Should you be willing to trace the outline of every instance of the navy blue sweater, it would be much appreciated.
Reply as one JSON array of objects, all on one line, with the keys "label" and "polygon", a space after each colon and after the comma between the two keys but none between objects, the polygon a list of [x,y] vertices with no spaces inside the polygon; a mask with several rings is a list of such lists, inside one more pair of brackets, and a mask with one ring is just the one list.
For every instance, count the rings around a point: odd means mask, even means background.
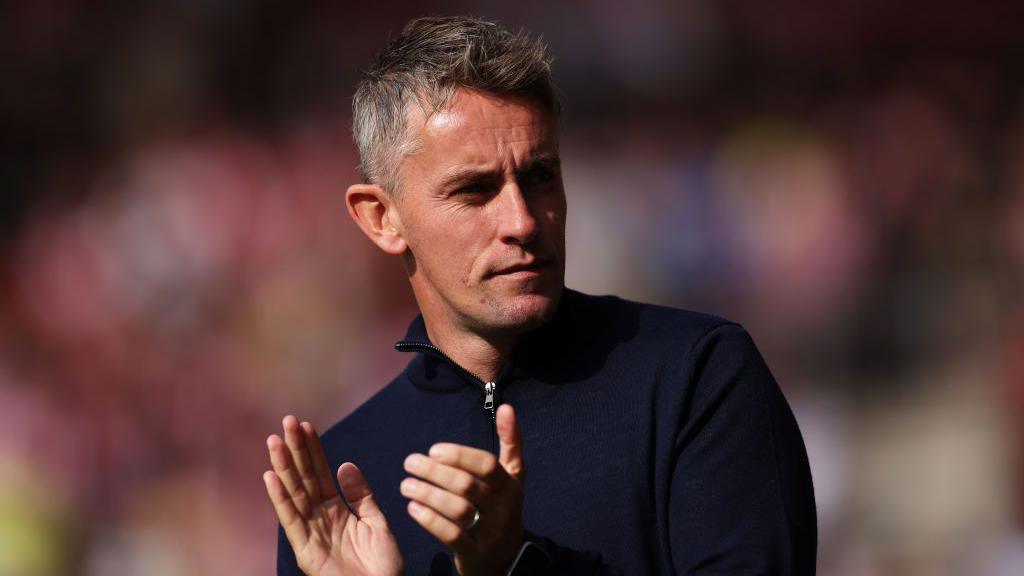
[{"label": "navy blue sweater", "polygon": [[[529,532],[545,539],[555,552],[558,574],[814,574],[816,550],[816,514],[807,456],[795,419],[748,333],[740,326],[713,316],[565,290],[553,321],[525,336],[497,381],[497,401],[514,405],[523,438],[525,470],[524,523]],[[352,460],[363,470],[404,556],[408,574],[455,574],[450,552],[410,518],[399,490],[405,457],[412,452],[426,453],[433,443],[443,441],[497,450],[496,433],[480,382],[435,353],[414,343],[429,344],[421,317],[414,320],[400,349],[417,351],[402,374],[322,437],[331,468]],[[278,574],[299,574],[290,545],[279,530]]]}]

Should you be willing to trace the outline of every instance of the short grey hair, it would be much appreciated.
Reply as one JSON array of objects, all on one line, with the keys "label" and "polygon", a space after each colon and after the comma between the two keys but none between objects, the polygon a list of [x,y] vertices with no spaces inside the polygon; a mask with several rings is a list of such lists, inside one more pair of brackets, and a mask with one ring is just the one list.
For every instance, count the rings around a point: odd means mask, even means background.
[{"label": "short grey hair", "polygon": [[561,107],[551,76],[551,60],[542,39],[532,37],[523,31],[513,33],[494,22],[463,16],[448,17],[425,17],[412,20],[378,57],[358,86],[353,99],[353,135],[360,155],[360,170],[365,182],[381,185],[388,193],[395,193],[401,185],[398,179],[398,168],[403,157],[415,151],[416,144],[406,135],[409,105],[416,102],[427,113],[443,109],[449,105],[457,89],[464,88],[500,95],[524,96],[534,99],[556,118],[561,114]]}]

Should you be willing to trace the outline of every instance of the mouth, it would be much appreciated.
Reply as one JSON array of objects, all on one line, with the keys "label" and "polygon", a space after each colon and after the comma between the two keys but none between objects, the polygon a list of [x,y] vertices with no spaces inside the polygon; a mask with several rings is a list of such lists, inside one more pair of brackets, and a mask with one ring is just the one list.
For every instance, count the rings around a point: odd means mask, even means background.
[{"label": "mouth", "polygon": [[495,271],[488,275],[492,277],[497,276],[528,276],[537,274],[550,263],[550,259],[533,259],[528,261],[511,265]]}]

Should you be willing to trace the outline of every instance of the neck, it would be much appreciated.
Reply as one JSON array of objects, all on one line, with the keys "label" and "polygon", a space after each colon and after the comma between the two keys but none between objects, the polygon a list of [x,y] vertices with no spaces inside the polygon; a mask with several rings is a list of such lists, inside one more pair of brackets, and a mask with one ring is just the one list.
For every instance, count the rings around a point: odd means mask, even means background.
[{"label": "neck", "polygon": [[519,336],[485,336],[458,325],[445,318],[438,318],[434,315],[423,312],[424,320],[430,341],[461,367],[485,381],[496,381],[505,362],[510,357]]}]

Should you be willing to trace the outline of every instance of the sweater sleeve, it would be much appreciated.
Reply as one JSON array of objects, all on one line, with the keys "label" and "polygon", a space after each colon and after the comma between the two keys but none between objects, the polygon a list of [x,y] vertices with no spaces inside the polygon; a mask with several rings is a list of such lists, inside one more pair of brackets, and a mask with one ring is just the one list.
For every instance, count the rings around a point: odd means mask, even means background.
[{"label": "sweater sleeve", "polygon": [[605,564],[600,555],[592,552],[580,551],[559,545],[551,540],[528,531],[527,538],[543,550],[545,559],[540,562],[536,562],[524,569],[516,564],[506,573],[510,576],[519,576],[523,575],[536,576],[623,576],[624,572],[618,568]]},{"label": "sweater sleeve", "polygon": [[791,575],[814,575],[817,535],[814,496],[807,455],[795,418],[778,386],[746,330],[731,323],[714,329],[695,348],[689,372],[692,385],[682,405],[682,415],[675,442],[668,507],[668,541],[676,574]]},{"label": "sweater sleeve", "polygon": [[[546,566],[539,566],[515,572],[516,576],[523,573],[529,573],[533,576],[573,575],[584,576],[623,576],[623,571],[604,564],[600,556],[563,547],[542,536],[530,534],[529,538],[541,546],[549,562],[545,562]],[[298,568],[292,548],[280,526],[278,530],[277,576],[304,576],[302,571]]]}]

